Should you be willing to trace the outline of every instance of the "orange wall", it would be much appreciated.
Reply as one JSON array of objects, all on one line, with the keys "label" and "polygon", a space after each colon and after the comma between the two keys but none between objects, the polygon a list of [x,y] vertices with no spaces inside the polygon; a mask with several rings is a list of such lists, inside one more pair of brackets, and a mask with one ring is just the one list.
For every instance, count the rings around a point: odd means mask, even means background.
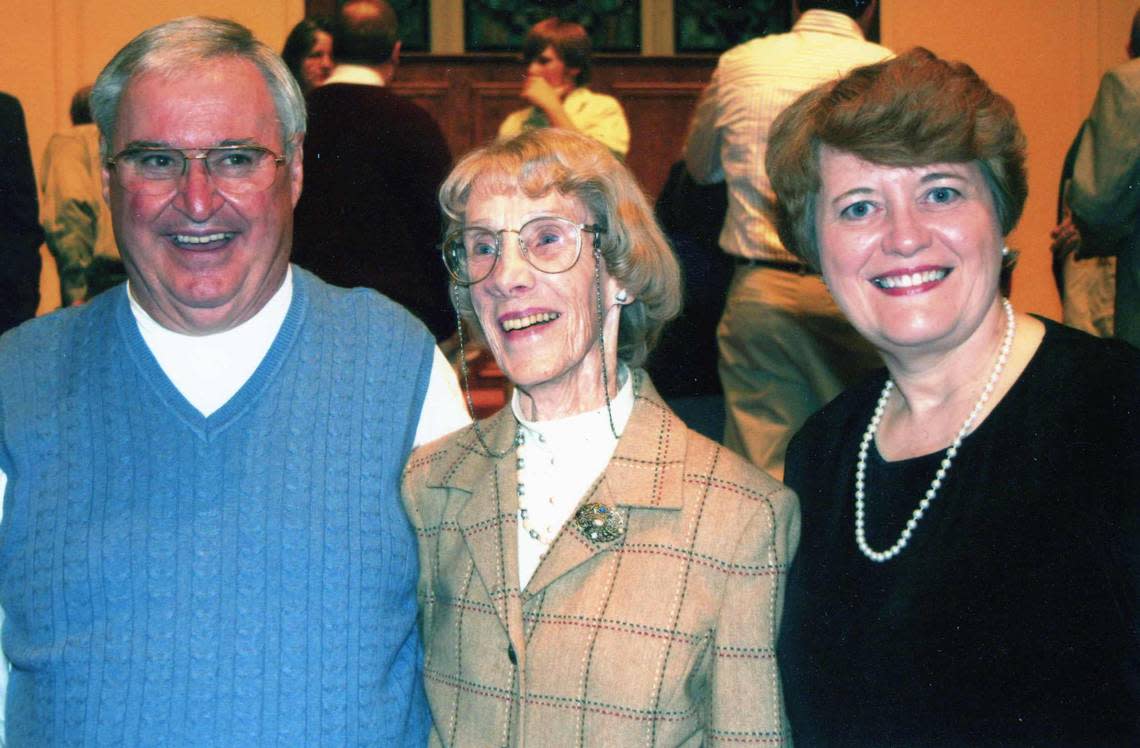
[{"label": "orange wall", "polygon": [[1137,0],[881,0],[882,43],[898,52],[919,44],[944,57],[965,61],[1014,104],[1028,141],[1029,198],[1021,221],[1008,243],[1022,253],[1014,281],[1013,301],[1017,308],[1060,319],[1060,305],[1050,272],[1049,232],[1055,222],[1058,181],[1065,152],[1090,108],[1101,73],[1126,59],[1124,50]]},{"label": "orange wall", "polygon": [[[1101,73],[1124,60],[1124,46],[1135,0],[880,0],[882,43],[898,51],[920,43],[945,57],[965,60],[1015,104],[1029,140],[1030,196],[1023,219],[1009,242],[1023,254],[1014,283],[1014,302],[1020,308],[1058,318],[1059,304],[1049,272],[1048,233],[1053,224],[1057,181],[1065,150],[1089,108]],[[111,54],[142,29],[166,19],[194,13],[230,16],[242,22],[274,48],[279,48],[290,28],[303,14],[304,0],[262,0],[240,3],[229,0],[7,0],[2,4],[5,29],[5,61],[0,67],[0,89],[18,96],[25,107],[34,159],[38,163],[50,133],[67,125],[68,104],[73,90],[94,78]],[[44,308],[51,308],[56,280],[46,278]]]},{"label": "orange wall", "polygon": [[24,106],[34,156],[37,163],[51,132],[69,125],[68,108],[72,94],[80,86],[91,82],[114,53],[139,32],[162,21],[191,14],[213,15],[233,18],[251,28],[258,37],[278,50],[290,28],[303,15],[303,0],[258,0],[254,2],[234,2],[230,0],[5,0],[0,6],[0,17],[7,32],[4,36],[5,58],[0,68],[0,89],[17,96]]}]

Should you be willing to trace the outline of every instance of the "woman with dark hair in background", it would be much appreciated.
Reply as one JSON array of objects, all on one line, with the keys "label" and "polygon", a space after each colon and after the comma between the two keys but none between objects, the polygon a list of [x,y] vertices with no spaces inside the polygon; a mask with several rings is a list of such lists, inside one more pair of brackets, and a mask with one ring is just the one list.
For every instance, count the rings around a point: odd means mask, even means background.
[{"label": "woman with dark hair in background", "polygon": [[621,159],[628,154],[630,137],[628,124],[620,103],[613,97],[593,92],[584,86],[590,78],[591,58],[591,43],[585,28],[579,24],[552,17],[539,22],[530,29],[525,39],[522,54],[527,73],[520,96],[531,105],[509,115],[500,126],[499,138],[511,137],[525,130],[544,127],[558,127],[581,132],[600,142]]},{"label": "woman with dark hair in background", "polygon": [[281,56],[306,95],[314,88],[324,83],[331,73],[334,66],[332,24],[329,20],[318,17],[303,20],[296,25],[287,37]]},{"label": "woman with dark hair in background", "polygon": [[918,48],[891,61],[860,68],[799,98],[774,122],[765,164],[779,202],[780,238],[821,273],[843,313],[882,356],[888,368],[844,393],[810,419],[790,444],[785,479],[803,501],[803,540],[791,571],[778,651],[793,735],[803,745],[1140,745],[1140,499],[1140,352],[1118,341],[1101,340],[1014,309],[998,290],[1009,236],[1026,201],[1025,140],[1011,105],[967,67]]}]

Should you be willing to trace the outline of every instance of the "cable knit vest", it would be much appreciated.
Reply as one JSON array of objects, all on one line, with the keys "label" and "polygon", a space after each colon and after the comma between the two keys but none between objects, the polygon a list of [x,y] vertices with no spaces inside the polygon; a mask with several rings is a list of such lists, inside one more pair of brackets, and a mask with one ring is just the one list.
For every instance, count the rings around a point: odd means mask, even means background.
[{"label": "cable knit vest", "polygon": [[0,339],[0,466],[9,478],[0,533],[0,602],[6,616],[2,644],[12,666],[6,716],[9,745],[423,745],[428,718],[418,671],[421,655],[415,608],[416,547],[398,498],[398,476],[411,447],[432,363],[432,341],[424,328],[402,309],[370,291],[336,289],[295,268],[294,299],[270,352],[244,387],[214,415],[203,418],[172,386],[140,337],[122,285],[82,307],[37,320]]}]

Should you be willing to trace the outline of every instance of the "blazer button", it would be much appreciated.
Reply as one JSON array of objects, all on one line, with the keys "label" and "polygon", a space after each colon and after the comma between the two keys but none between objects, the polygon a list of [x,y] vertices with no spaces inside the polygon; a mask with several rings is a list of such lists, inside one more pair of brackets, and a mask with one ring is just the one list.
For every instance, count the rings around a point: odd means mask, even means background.
[{"label": "blazer button", "polygon": [[512,645],[508,645],[507,654],[508,658],[512,665],[517,665],[517,656],[515,651]]}]

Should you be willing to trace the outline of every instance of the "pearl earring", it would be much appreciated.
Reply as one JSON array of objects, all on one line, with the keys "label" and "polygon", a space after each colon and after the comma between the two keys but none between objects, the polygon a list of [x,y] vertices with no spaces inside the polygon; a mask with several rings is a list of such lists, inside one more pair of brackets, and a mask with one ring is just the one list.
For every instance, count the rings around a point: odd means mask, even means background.
[{"label": "pearl earring", "polygon": [[1001,255],[1004,257],[1008,257],[1009,256],[1011,251],[1008,246],[1003,246],[1001,251]]},{"label": "pearl earring", "polygon": [[629,298],[628,293],[625,289],[621,289],[616,293],[615,297],[615,301],[620,304],[625,304]]}]

